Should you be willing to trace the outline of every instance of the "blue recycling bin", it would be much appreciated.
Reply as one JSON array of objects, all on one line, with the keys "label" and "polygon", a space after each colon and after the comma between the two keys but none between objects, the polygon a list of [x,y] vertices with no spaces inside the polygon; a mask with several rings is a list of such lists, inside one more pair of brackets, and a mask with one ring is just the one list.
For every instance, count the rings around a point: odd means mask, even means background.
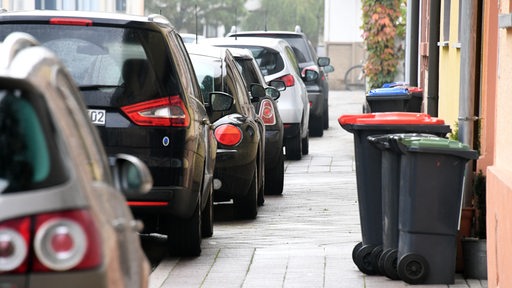
[{"label": "blue recycling bin", "polygon": [[373,113],[380,112],[407,112],[407,106],[411,98],[411,95],[406,87],[400,86],[396,86],[398,87],[380,88],[373,89],[368,92],[366,96],[366,101],[369,108],[369,112]]}]

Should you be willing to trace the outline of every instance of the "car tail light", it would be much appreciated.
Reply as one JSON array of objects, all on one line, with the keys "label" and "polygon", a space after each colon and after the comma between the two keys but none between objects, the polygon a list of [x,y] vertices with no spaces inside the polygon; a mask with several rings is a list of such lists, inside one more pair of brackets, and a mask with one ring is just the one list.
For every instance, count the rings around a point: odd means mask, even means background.
[{"label": "car tail light", "polygon": [[27,271],[28,266],[27,262],[28,249],[30,238],[30,218],[27,217],[19,219],[11,220],[1,223],[0,224],[0,273],[4,272],[15,273],[23,273]]},{"label": "car tail light", "polygon": [[87,210],[74,210],[72,211],[67,211],[44,214],[35,216],[35,226],[34,249],[36,257],[33,269],[37,272],[54,271],[77,270],[90,269],[101,265],[101,240],[93,221],[92,215]]},{"label": "car tail light", "polygon": [[284,82],[286,87],[290,87],[294,86],[295,82],[295,78],[291,74],[287,74],[287,75],[281,77],[275,80],[280,80]]},{"label": "car tail light", "polygon": [[[81,270],[95,268],[102,264],[100,236],[94,223],[91,214],[86,210],[73,210],[71,211],[54,212],[11,220],[0,223],[0,273],[25,273],[31,270],[35,272],[45,272],[71,270]],[[33,240],[33,249],[29,249],[29,244]]]},{"label": "car tail light", "polygon": [[220,143],[227,146],[232,146],[236,145],[240,142],[242,138],[242,134],[241,130],[237,127],[231,124],[224,124],[222,125],[221,125],[216,128],[214,133],[217,140]]},{"label": "car tail light", "polygon": [[262,119],[265,125],[275,125],[276,121],[274,108],[273,104],[270,100],[266,99],[264,99],[261,103],[259,113],[260,118]]},{"label": "car tail light", "polygon": [[50,24],[57,25],[64,25],[83,26],[92,26],[92,20],[80,18],[51,18],[49,22]]},{"label": "car tail light", "polygon": [[138,125],[143,126],[162,126],[183,127],[187,127],[190,123],[190,117],[182,99],[177,95],[174,96],[166,97],[139,103],[127,106],[121,108],[132,121]]}]

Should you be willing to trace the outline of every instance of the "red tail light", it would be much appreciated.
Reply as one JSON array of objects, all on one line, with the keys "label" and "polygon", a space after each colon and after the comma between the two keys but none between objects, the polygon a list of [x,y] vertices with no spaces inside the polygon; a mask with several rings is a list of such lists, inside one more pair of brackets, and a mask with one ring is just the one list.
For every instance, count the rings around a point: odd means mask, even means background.
[{"label": "red tail light", "polygon": [[10,220],[0,224],[0,275],[2,272],[17,273],[22,273],[26,272],[28,267],[27,261],[28,250],[30,238],[30,218],[26,217],[20,219]]},{"label": "red tail light", "polygon": [[177,95],[174,96],[166,97],[139,103],[127,106],[121,108],[134,123],[141,126],[162,126],[183,127],[187,127],[190,123],[190,117],[182,99]]},{"label": "red tail light", "polygon": [[[92,269],[102,264],[101,240],[91,214],[86,210],[67,211],[55,212],[12,220],[0,223],[0,272],[15,273],[24,273],[30,270],[36,272],[43,272]],[[28,249],[30,241],[33,241],[33,249]],[[30,269],[28,262],[33,263]]]},{"label": "red tail light", "polygon": [[92,20],[80,18],[51,18],[49,22],[50,24],[57,25],[64,25],[83,26],[92,26]]},{"label": "red tail light", "polygon": [[290,74],[283,76],[275,80],[280,80],[284,82],[286,87],[290,87],[294,86],[295,82],[295,78]]},{"label": "red tail light", "polygon": [[260,118],[262,119],[265,125],[275,125],[276,121],[274,108],[273,104],[270,100],[266,99],[264,99],[261,103],[259,113]]},{"label": "red tail light", "polygon": [[227,146],[232,146],[236,145],[240,142],[242,138],[242,134],[241,130],[237,127],[233,125],[229,124],[224,124],[216,128],[214,133],[217,140],[220,143]]}]

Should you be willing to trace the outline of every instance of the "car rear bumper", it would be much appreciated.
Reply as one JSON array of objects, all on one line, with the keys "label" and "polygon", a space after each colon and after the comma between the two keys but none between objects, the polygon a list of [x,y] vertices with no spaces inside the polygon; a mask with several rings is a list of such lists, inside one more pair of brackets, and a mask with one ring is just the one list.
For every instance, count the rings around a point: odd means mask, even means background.
[{"label": "car rear bumper", "polygon": [[[214,201],[218,202],[223,201],[228,201],[235,198],[244,197],[247,193],[255,172],[253,168],[257,167],[254,164],[255,159],[246,165],[241,165],[215,169],[214,178]],[[220,184],[220,187],[216,186]]]},{"label": "car rear bumper", "polygon": [[310,104],[310,115],[315,117],[319,117],[323,115],[324,111],[324,102],[322,93],[319,91],[317,92],[308,92],[308,97]]},{"label": "car rear bumper", "polygon": [[169,187],[155,187],[148,193],[136,198],[130,198],[127,202],[132,212],[135,216],[137,218],[144,215],[164,215],[175,216],[179,218],[189,218],[195,210],[199,195],[198,191],[192,191],[184,187],[171,186]]},{"label": "car rear bumper", "polygon": [[265,167],[272,167],[274,163],[279,159],[279,154],[283,154],[283,139],[284,131],[272,131],[266,130],[265,135]]}]

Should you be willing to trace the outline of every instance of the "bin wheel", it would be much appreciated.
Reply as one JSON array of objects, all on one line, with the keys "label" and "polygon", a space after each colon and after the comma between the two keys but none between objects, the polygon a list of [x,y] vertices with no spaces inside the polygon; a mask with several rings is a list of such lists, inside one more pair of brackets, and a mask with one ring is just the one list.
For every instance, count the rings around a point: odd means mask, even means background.
[{"label": "bin wheel", "polygon": [[371,258],[371,262],[373,265],[376,272],[376,274],[380,274],[382,275],[381,271],[379,269],[378,263],[381,256],[383,252],[383,247],[380,245],[373,249],[370,256]]},{"label": "bin wheel", "polygon": [[357,253],[361,248],[363,246],[362,242],[358,242],[360,243],[357,243],[353,249],[352,254],[352,259],[355,264],[356,262],[356,257]]},{"label": "bin wheel", "polygon": [[375,261],[374,262],[375,257],[373,256],[372,255],[372,251],[377,247],[373,245],[363,245],[358,251],[355,258],[355,262],[358,267],[360,271],[368,275],[376,275],[378,272],[376,268]]},{"label": "bin wheel", "polygon": [[[384,268],[383,275],[393,280],[399,280],[400,278],[397,271],[398,253],[397,249],[389,249],[391,250],[387,250],[387,252],[384,258],[383,263],[383,270]],[[382,256],[381,259],[383,258]]]},{"label": "bin wheel", "polygon": [[379,271],[381,275],[387,275],[385,274],[384,265],[385,257],[386,257],[388,253],[390,253],[392,249],[387,249],[383,251],[378,260],[377,264]]},{"label": "bin wheel", "polygon": [[398,263],[397,270],[399,277],[405,282],[411,284],[418,284],[423,283],[427,276],[428,272],[428,264],[426,260],[423,256],[416,254],[410,253],[405,255],[400,259]]}]

